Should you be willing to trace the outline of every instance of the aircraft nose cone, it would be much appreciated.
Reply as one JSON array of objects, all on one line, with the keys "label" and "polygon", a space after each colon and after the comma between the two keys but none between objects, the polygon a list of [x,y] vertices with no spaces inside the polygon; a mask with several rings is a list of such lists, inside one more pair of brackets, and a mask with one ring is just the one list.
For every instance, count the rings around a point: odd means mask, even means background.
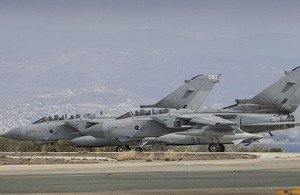
[{"label": "aircraft nose cone", "polygon": [[3,134],[2,137],[3,137],[16,140],[21,140],[21,127],[20,127],[13,129]]}]

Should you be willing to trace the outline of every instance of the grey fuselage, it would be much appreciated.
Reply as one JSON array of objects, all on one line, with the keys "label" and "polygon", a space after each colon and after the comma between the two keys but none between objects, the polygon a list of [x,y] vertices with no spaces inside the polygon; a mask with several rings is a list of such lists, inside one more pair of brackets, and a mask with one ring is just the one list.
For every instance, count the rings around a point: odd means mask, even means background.
[{"label": "grey fuselage", "polygon": [[[190,129],[195,128],[195,124],[191,124],[190,120],[185,120],[182,116],[195,117],[208,115],[206,114],[217,116],[236,123],[243,131],[251,133],[259,133],[268,131],[285,129],[294,127],[294,124],[278,126],[274,124],[278,122],[287,121],[294,122],[294,118],[290,115],[282,114],[268,114],[246,113],[239,113],[232,110],[226,110],[221,109],[217,110],[198,111],[186,110],[173,110],[168,113],[156,115],[142,116],[134,116],[123,119],[110,120],[93,126],[81,132],[84,134],[93,136],[97,138],[107,138],[130,139],[134,138],[157,137],[171,133],[183,131]],[[255,124],[262,124],[264,123],[271,123],[267,126],[255,126]]]}]

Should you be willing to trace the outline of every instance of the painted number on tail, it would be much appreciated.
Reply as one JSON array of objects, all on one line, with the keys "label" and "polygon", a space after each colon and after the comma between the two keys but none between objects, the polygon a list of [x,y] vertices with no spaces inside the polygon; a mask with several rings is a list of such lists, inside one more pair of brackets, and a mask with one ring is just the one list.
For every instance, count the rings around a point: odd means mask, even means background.
[{"label": "painted number on tail", "polygon": [[218,75],[210,74],[212,75],[208,75],[208,79],[213,80],[218,80],[218,78],[219,80]]}]

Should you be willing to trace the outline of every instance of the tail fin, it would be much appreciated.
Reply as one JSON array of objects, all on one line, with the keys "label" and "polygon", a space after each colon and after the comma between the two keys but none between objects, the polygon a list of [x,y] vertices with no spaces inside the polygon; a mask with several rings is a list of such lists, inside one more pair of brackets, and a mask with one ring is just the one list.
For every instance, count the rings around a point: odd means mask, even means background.
[{"label": "tail fin", "polygon": [[276,82],[252,98],[250,99],[236,99],[237,105],[232,106],[229,108],[236,109],[244,109],[250,111],[251,109],[279,113],[284,113],[289,114],[295,111],[300,103],[300,66],[290,71],[285,72],[286,75]]},{"label": "tail fin", "polygon": [[219,82],[219,77],[220,79],[221,74],[214,74],[212,75],[199,75],[194,77],[190,80],[185,80],[185,83],[180,87],[157,103],[153,105],[142,105],[139,107],[144,108],[175,108],[177,109],[182,108],[199,109],[202,104],[215,85],[215,84]]}]

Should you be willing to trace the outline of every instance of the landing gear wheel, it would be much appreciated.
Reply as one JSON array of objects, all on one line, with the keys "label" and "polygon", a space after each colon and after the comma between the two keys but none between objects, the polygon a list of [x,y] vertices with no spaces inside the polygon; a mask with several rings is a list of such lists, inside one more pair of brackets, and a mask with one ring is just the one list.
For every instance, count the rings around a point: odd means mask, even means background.
[{"label": "landing gear wheel", "polygon": [[126,151],[126,147],[122,145],[119,145],[118,147],[117,145],[116,152],[122,152]]},{"label": "landing gear wheel", "polygon": [[50,152],[57,152],[56,149],[50,149]]},{"label": "landing gear wheel", "polygon": [[219,144],[219,152],[224,152],[225,150],[225,146],[223,144]]},{"label": "landing gear wheel", "polygon": [[219,145],[217,144],[210,144],[208,148],[209,150],[209,152],[219,152]]},{"label": "landing gear wheel", "polygon": [[137,152],[142,152],[142,148],[140,147],[136,147],[135,150]]},{"label": "landing gear wheel", "polygon": [[131,150],[130,146],[126,145],[126,147],[125,145],[126,151],[130,151]]}]

